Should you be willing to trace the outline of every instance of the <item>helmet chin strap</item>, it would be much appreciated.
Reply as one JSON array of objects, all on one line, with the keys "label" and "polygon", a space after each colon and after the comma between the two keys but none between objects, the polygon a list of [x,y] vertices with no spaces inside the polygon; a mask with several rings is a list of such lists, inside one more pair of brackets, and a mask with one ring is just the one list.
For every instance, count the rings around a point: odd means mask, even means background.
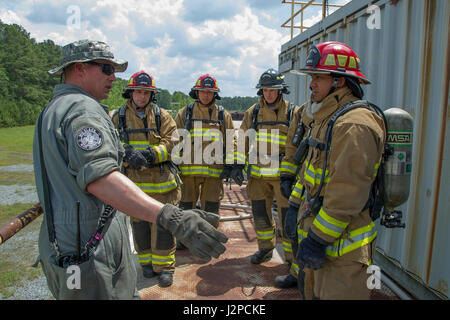
[{"label": "helmet chin strap", "polygon": [[133,98],[131,98],[131,99],[136,111],[139,109],[145,110],[144,109],[151,103],[151,99],[149,99],[149,102],[142,107],[139,107],[137,103],[135,102]]},{"label": "helmet chin strap", "polygon": [[332,94],[337,88],[338,82],[339,82],[339,78],[337,77],[333,77],[333,82],[329,92],[328,95]]}]

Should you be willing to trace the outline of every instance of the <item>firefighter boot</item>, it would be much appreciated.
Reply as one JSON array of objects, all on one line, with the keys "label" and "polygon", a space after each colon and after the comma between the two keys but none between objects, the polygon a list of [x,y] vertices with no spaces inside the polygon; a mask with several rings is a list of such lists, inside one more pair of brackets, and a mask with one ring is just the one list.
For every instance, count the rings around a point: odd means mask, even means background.
[{"label": "firefighter boot", "polygon": [[297,285],[297,279],[293,276],[290,274],[286,275],[283,275],[277,276],[276,275],[274,283],[276,288],[287,288],[296,287]]},{"label": "firefighter boot", "polygon": [[256,264],[260,264],[264,262],[268,261],[272,258],[273,250],[274,249],[261,249],[251,256],[251,263]]},{"label": "firefighter boot", "polygon": [[172,285],[173,281],[173,272],[167,271],[163,271],[159,273],[159,275],[158,282],[160,287],[167,287]]},{"label": "firefighter boot", "polygon": [[146,264],[148,265],[143,265],[142,268],[143,272],[143,276],[146,278],[151,278],[155,276],[155,274],[153,270],[152,264]]}]

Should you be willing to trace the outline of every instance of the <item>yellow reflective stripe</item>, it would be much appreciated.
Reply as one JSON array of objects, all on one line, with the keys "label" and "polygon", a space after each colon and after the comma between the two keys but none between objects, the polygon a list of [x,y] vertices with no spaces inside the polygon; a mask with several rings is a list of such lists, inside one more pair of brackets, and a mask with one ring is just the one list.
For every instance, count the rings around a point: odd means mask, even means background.
[{"label": "yellow reflective stripe", "polygon": [[181,171],[182,175],[207,175],[213,177],[219,177],[221,173],[224,170],[220,169],[217,169],[211,168],[207,166],[179,166],[179,167]]},{"label": "yellow reflective stripe", "polygon": [[139,254],[137,255],[138,261],[141,264],[148,264],[152,262],[152,254]]},{"label": "yellow reflective stripe", "polygon": [[299,224],[297,227],[297,232],[298,244],[300,244],[300,243],[303,239],[307,237],[308,233],[307,231],[303,230],[300,226]]},{"label": "yellow reflective stripe", "polygon": [[[315,169],[312,165],[305,161],[304,179],[312,184],[313,186],[320,183],[322,176],[323,170],[320,168]],[[326,170],[325,173],[324,181],[325,183],[329,182],[330,178],[329,177],[329,170]]]},{"label": "yellow reflective stripe", "polygon": [[282,145],[284,145],[286,144],[287,136],[274,134],[261,132],[258,131],[256,137],[256,141],[258,141],[274,143]]},{"label": "yellow reflective stripe", "polygon": [[154,255],[152,257],[152,264],[163,265],[169,265],[174,263],[175,261],[175,255],[164,256]]},{"label": "yellow reflective stripe", "polygon": [[238,164],[244,164],[246,160],[246,158],[244,154],[238,152],[234,152],[233,157],[233,161],[234,161]]},{"label": "yellow reflective stripe", "polygon": [[[370,243],[376,238],[377,232],[375,224],[371,221],[369,225],[356,229],[348,233],[348,239],[337,239],[331,246],[327,246],[326,253],[328,256],[335,257],[341,256],[352,251],[353,251]],[[302,230],[299,226],[297,230],[298,238],[298,244],[307,237],[308,233],[309,232]],[[369,265],[371,262],[369,260]]]},{"label": "yellow reflective stripe", "polygon": [[279,167],[273,168],[261,168],[257,166],[252,164],[250,167],[250,174],[255,176],[258,177],[279,177],[280,175],[280,169]]},{"label": "yellow reflective stripe", "polygon": [[317,227],[321,231],[325,234],[335,238],[339,237],[348,225],[348,223],[340,221],[330,216],[321,208],[318,215],[316,217],[313,222],[313,225]]},{"label": "yellow reflective stripe", "polygon": [[273,239],[275,237],[275,233],[272,229],[271,231],[256,231],[257,237],[259,239],[264,240]]},{"label": "yellow reflective stripe", "polygon": [[173,180],[161,183],[140,183],[136,182],[135,184],[143,190],[144,192],[149,193],[164,193],[172,190],[176,188],[177,188],[178,184],[174,178]]},{"label": "yellow reflective stripe", "polygon": [[292,246],[290,242],[283,241],[282,243],[283,249],[286,252],[292,252]]},{"label": "yellow reflective stripe", "polygon": [[158,162],[163,162],[168,160],[168,155],[167,150],[165,146],[166,145],[156,145],[158,146],[153,146],[153,149],[156,153],[158,157]]},{"label": "yellow reflective stripe", "polygon": [[281,172],[287,172],[291,173],[295,175],[297,170],[298,166],[292,163],[286,161],[282,161],[281,164],[281,168],[280,166]]},{"label": "yellow reflective stripe", "polygon": [[297,182],[292,191],[291,196],[293,196],[300,199],[304,199],[305,195],[302,196],[301,194],[303,189],[303,185],[299,182]]},{"label": "yellow reflective stripe", "polygon": [[193,137],[205,137],[212,141],[218,140],[220,137],[220,131],[216,129],[206,128],[195,128],[190,130],[190,136]]},{"label": "yellow reflective stripe", "polygon": [[378,164],[375,164],[373,177],[377,177],[375,176],[377,175],[380,164],[381,163],[376,163]]},{"label": "yellow reflective stripe", "polygon": [[133,146],[134,149],[140,150],[145,149],[149,147],[149,145],[148,141],[129,141],[129,145]]},{"label": "yellow reflective stripe", "polygon": [[339,239],[334,242],[331,246],[328,246],[326,251],[327,255],[334,257],[341,256],[352,251],[370,243],[374,240],[377,235],[377,231],[374,223],[372,222],[368,225],[349,232],[348,239]]},{"label": "yellow reflective stripe", "polygon": [[298,276],[299,269],[298,264],[297,266],[296,262],[292,262],[291,266],[293,269],[296,275],[297,274]]}]

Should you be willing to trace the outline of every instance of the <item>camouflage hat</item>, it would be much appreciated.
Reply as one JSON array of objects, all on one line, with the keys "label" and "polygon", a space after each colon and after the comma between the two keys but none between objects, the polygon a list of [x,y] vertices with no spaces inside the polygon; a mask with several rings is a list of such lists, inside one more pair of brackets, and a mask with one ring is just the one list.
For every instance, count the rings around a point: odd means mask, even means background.
[{"label": "camouflage hat", "polygon": [[86,62],[99,59],[106,60],[112,62],[115,68],[115,72],[123,72],[127,69],[128,63],[127,61],[115,59],[113,54],[110,50],[110,47],[106,43],[98,41],[92,41],[85,39],[87,40],[80,40],[67,45],[62,48],[62,58],[61,65],[53,69],[48,71],[49,74],[54,75],[60,75],[63,71],[64,68],[73,63],[80,62]]}]

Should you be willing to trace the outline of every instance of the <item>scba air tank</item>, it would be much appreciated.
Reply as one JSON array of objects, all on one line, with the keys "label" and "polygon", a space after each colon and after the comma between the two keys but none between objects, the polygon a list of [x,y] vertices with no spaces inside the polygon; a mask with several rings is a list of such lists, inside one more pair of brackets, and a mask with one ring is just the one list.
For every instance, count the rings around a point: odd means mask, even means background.
[{"label": "scba air tank", "polygon": [[412,168],[412,152],[413,130],[413,119],[411,115],[403,109],[397,108],[392,108],[384,111],[388,129],[387,138],[387,143],[391,148],[392,153],[385,162],[384,180],[386,201],[386,209],[389,211],[394,211],[394,208],[399,206],[406,202],[409,196],[411,172]]}]

